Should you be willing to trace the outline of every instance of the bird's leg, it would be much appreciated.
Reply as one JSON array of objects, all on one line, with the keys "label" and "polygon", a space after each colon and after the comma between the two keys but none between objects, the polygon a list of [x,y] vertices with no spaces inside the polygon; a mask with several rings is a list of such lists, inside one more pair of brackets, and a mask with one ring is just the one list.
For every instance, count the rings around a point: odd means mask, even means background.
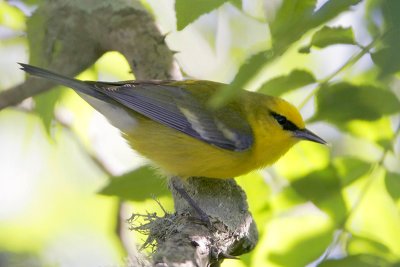
[{"label": "bird's leg", "polygon": [[196,211],[199,216],[201,221],[207,225],[209,227],[213,226],[212,225],[209,216],[201,209],[193,199],[187,192],[181,184],[178,177],[174,177],[171,179],[171,183],[173,187],[183,199],[185,199],[192,208]]}]

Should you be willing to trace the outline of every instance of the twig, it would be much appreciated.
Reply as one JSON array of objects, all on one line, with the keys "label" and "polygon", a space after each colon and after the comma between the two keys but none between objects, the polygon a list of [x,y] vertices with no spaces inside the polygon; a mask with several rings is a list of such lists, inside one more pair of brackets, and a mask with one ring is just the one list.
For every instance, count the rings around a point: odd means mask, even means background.
[{"label": "twig", "polygon": [[373,40],[366,46],[359,46],[361,49],[361,51],[355,55],[354,55],[347,60],[343,65],[326,77],[325,78],[318,81],[316,86],[304,99],[298,106],[299,109],[302,109],[314,95],[318,92],[320,88],[331,80],[344,70],[349,67],[355,64],[359,60],[373,48],[377,41],[381,39],[383,35],[380,35]]}]

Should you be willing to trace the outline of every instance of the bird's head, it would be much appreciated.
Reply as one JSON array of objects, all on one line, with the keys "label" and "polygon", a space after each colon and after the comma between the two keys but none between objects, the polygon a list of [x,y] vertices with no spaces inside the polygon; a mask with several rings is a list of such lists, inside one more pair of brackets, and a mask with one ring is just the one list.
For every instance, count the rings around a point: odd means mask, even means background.
[{"label": "bird's head", "polygon": [[306,140],[322,144],[327,144],[327,142],[309,130],[305,128],[305,124],[303,119],[300,113],[297,108],[283,99],[274,97],[275,98],[271,98],[268,104],[269,114],[268,114],[270,123],[272,123],[272,127],[276,129],[276,131],[280,131],[283,136],[287,138],[291,138],[295,142],[303,140]]}]

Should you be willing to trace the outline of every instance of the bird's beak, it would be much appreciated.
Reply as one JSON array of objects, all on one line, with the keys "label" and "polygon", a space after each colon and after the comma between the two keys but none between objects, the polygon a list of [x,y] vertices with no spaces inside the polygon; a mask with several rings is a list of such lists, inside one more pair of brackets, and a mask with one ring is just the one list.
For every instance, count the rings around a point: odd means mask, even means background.
[{"label": "bird's beak", "polygon": [[306,140],[322,144],[326,145],[327,143],[327,142],[312,132],[307,129],[299,129],[294,131],[294,136],[302,140]]}]

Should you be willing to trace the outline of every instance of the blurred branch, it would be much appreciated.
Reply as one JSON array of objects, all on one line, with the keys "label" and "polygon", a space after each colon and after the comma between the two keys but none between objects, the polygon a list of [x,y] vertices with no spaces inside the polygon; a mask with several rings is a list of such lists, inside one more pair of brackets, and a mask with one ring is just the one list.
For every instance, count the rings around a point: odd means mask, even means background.
[{"label": "blurred branch", "polygon": [[42,87],[35,87],[34,85],[33,89],[26,85],[30,84],[26,82],[24,83],[16,86],[5,91],[0,92],[0,110],[6,107],[15,105],[19,103],[25,99],[30,96],[31,96],[35,95],[45,90],[40,88]]}]

